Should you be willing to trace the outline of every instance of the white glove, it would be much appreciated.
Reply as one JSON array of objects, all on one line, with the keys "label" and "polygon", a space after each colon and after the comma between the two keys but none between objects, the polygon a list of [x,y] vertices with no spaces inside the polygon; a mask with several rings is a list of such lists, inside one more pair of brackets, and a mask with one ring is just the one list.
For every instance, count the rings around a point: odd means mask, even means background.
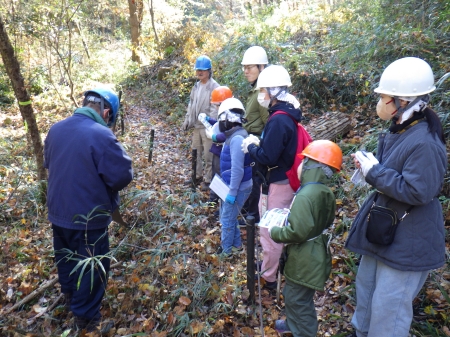
[{"label": "white glove", "polygon": [[379,162],[374,156],[371,152],[359,151],[355,152],[355,157],[359,162],[361,166],[361,170],[364,176],[365,177],[366,177],[368,173],[373,166],[377,164],[379,164]]},{"label": "white glove", "polygon": [[248,145],[250,144],[250,140],[248,136],[247,138],[244,139],[241,146],[242,151],[246,154],[247,152],[248,154]]},{"label": "white glove", "polygon": [[206,136],[208,139],[212,139],[213,131],[212,133],[212,128],[206,128],[205,131]]},{"label": "white glove", "polygon": [[201,122],[205,121],[207,116],[205,113],[200,113],[198,116],[198,120]]},{"label": "white glove", "polygon": [[251,139],[249,140],[249,144],[256,144],[254,145],[259,146],[260,144],[260,139],[254,135],[252,135],[252,134],[248,136],[247,139]]}]

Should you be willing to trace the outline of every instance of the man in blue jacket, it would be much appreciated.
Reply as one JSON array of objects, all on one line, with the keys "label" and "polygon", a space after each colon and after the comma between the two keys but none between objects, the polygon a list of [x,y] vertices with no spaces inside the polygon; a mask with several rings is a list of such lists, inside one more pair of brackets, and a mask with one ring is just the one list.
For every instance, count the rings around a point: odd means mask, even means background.
[{"label": "man in blue jacket", "polygon": [[[62,293],[65,295],[66,303],[75,316],[75,328],[89,332],[97,331],[97,326],[100,322],[100,305],[105,292],[110,264],[109,254],[108,226],[111,221],[111,215],[119,205],[119,191],[126,187],[133,178],[131,160],[108,126],[113,124],[118,112],[119,104],[118,97],[109,89],[100,88],[86,91],[82,108],[76,109],[72,116],[52,126],[46,138],[44,151],[45,167],[49,170],[47,203],[48,207],[48,219],[52,224],[55,256]],[[81,267],[76,269],[78,262],[95,256],[101,263],[95,263],[94,271],[91,275],[90,263],[83,272]]]}]

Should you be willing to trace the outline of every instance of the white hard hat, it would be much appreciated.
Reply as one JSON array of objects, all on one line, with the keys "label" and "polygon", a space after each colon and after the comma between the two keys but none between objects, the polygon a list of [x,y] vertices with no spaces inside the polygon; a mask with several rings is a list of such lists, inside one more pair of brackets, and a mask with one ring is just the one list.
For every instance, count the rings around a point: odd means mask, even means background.
[{"label": "white hard hat", "polygon": [[292,85],[290,77],[287,71],[283,66],[279,65],[271,65],[264,69],[259,75],[257,82],[257,88],[281,87],[285,86],[289,87]]},{"label": "white hard hat", "polygon": [[[241,118],[244,116],[245,112],[244,106],[243,105],[240,100],[239,100],[235,98],[229,98],[225,100],[224,100],[219,107],[218,114],[218,120],[229,120],[233,122],[241,122]],[[231,112],[232,109],[238,109],[242,110],[242,114],[234,113],[236,112]]]},{"label": "white hard hat", "polygon": [[406,57],[395,61],[388,66],[381,75],[379,86],[374,91],[380,94],[385,94],[391,96],[404,96],[408,97],[413,96],[419,96],[427,94],[435,90],[434,78],[432,70],[429,64],[425,61],[419,58],[413,57]]},{"label": "white hard hat", "polygon": [[227,110],[236,109],[240,109],[244,111],[245,113],[245,109],[241,101],[236,98],[229,98],[225,100],[220,104],[218,112],[219,115],[223,112]]},{"label": "white hard hat", "polygon": [[266,52],[262,47],[258,46],[253,46],[249,48],[248,48],[244,54],[241,64],[244,65],[257,65],[268,64],[268,58]]}]

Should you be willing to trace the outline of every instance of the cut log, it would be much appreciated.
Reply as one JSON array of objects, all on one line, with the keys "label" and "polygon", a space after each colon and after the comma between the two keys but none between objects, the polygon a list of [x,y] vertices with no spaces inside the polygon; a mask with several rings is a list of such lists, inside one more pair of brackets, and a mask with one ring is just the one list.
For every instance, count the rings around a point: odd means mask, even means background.
[{"label": "cut log", "polygon": [[344,136],[350,131],[352,127],[351,122],[351,117],[350,115],[338,112],[329,112],[324,115],[316,119],[310,121],[305,127],[305,128],[314,140],[325,139],[329,140],[334,141]]},{"label": "cut log", "polygon": [[158,72],[157,79],[161,81],[162,80],[163,80],[166,74],[172,71],[172,68],[170,67],[160,67]]}]

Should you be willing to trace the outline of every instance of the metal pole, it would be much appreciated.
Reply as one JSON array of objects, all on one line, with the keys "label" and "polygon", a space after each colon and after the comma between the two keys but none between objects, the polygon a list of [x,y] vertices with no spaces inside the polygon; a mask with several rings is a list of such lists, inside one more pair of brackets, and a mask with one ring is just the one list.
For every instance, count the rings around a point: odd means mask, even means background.
[{"label": "metal pole", "polygon": [[247,222],[246,228],[247,230],[247,287],[249,291],[249,303],[254,305],[255,301],[255,219],[253,216],[249,216],[246,218]]},{"label": "metal pole", "polygon": [[154,129],[151,129],[150,139],[149,148],[148,162],[152,164],[153,144],[154,146],[154,133],[155,133]]},{"label": "metal pole", "polygon": [[195,148],[193,149],[192,150],[192,175],[191,179],[192,185],[192,191],[195,192],[196,190],[196,175],[197,157],[197,149]]},{"label": "metal pole", "polygon": [[[119,109],[118,114],[121,118],[121,134],[123,137],[125,129],[124,124],[124,113],[122,105],[120,104],[121,102],[122,95],[123,93],[121,89],[119,92],[119,97],[118,95],[119,101]],[[116,120],[117,122],[117,119]]]}]

